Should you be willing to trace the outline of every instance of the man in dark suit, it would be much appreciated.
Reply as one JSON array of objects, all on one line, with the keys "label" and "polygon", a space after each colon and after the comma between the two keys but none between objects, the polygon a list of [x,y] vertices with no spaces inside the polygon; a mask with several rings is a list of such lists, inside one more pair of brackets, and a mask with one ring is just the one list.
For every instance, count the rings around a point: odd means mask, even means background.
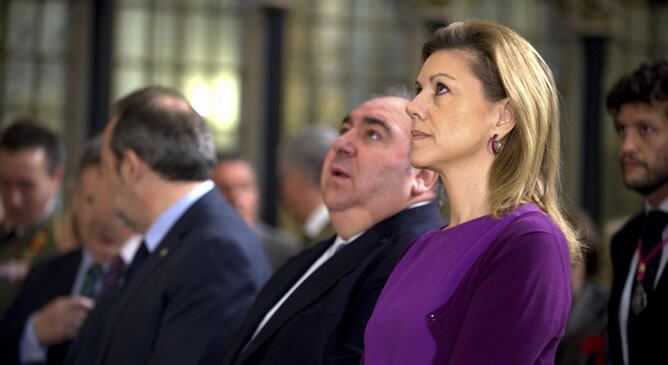
[{"label": "man in dark suit", "polygon": [[363,347],[363,332],[382,288],[407,244],[424,232],[444,224],[434,200],[437,177],[432,171],[414,169],[408,160],[411,121],[404,110],[408,101],[404,97],[378,97],[362,104],[343,120],[340,134],[327,154],[322,173],[322,192],[337,236],[321,242],[290,260],[271,278],[258,297],[224,355],[224,364],[358,364]]},{"label": "man in dark suit", "polygon": [[116,261],[120,252],[122,260],[129,263],[139,240],[131,231],[117,220],[110,203],[110,193],[101,173],[100,156],[100,138],[86,145],[77,172],[76,192],[73,197],[75,233],[78,242],[82,243],[83,247],[37,264],[32,268],[19,294],[0,321],[0,363],[5,364],[33,363],[59,364],[63,362],[70,342],[77,334],[83,320],[93,306],[95,298],[115,279],[122,264]]},{"label": "man in dark suit", "polygon": [[619,136],[619,153],[625,185],[643,195],[646,201],[644,210],[630,220],[612,239],[611,250],[613,269],[613,282],[608,310],[609,342],[611,360],[615,364],[648,364],[663,363],[668,357],[665,338],[665,332],[668,327],[668,274],[666,268],[668,230],[668,61],[663,60],[642,65],[632,73],[621,78],[607,95],[607,106],[614,118],[615,126]]},{"label": "man in dark suit", "polygon": [[130,94],[117,103],[112,120],[105,130],[102,151],[102,160],[105,176],[111,188],[117,214],[127,224],[143,234],[143,240],[125,274],[98,302],[87,318],[70,350],[66,364],[196,364],[214,336],[222,343],[238,323],[269,275],[270,268],[255,234],[226,202],[208,178],[215,160],[213,140],[206,124],[182,95],[173,90],[159,87],[148,87]]}]

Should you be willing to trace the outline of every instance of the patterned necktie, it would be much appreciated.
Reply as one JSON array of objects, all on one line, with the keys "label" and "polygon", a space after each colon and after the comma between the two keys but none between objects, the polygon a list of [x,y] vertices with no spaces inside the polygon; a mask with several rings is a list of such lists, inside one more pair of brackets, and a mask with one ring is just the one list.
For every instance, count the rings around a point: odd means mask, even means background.
[{"label": "patterned necktie", "polygon": [[123,261],[120,257],[116,257],[110,266],[108,271],[104,275],[102,278],[99,291],[98,296],[101,296],[119,277],[125,267],[125,265]]},{"label": "patterned necktie", "polygon": [[82,287],[80,291],[80,294],[89,298],[94,299],[97,293],[96,288],[98,282],[103,275],[103,271],[101,266],[97,264],[94,264],[87,270]]}]

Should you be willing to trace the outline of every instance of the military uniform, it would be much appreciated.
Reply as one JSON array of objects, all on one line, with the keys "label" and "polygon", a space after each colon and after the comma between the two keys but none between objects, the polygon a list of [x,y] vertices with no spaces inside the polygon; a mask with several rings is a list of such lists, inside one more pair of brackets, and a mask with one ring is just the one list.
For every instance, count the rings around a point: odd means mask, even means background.
[{"label": "military uniform", "polygon": [[[30,263],[36,260],[50,255],[56,252],[56,241],[55,224],[53,215],[52,215],[41,223],[27,229],[24,233],[17,237],[8,237],[8,229],[4,224],[0,225],[0,267],[6,268],[14,262],[25,262]],[[0,314],[4,312],[9,304],[12,302],[24,280],[11,281],[3,275],[0,279]]]}]

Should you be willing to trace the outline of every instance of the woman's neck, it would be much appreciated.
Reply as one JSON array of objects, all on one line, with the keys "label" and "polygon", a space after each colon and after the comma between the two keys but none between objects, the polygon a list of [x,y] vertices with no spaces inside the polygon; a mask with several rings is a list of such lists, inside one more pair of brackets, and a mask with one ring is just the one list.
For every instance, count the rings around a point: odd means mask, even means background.
[{"label": "woman's neck", "polygon": [[442,169],[440,172],[447,198],[449,209],[449,222],[448,227],[453,227],[479,217],[490,214],[489,199],[489,191],[487,182],[489,169],[478,165],[468,164],[475,167],[460,167],[447,169]]}]

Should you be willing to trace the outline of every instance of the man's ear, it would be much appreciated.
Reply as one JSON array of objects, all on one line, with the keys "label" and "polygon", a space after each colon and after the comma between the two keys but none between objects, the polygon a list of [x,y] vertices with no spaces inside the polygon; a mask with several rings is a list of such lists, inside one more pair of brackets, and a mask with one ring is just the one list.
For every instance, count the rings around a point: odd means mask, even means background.
[{"label": "man's ear", "polygon": [[140,158],[134,150],[128,149],[124,151],[122,160],[120,163],[120,177],[125,181],[132,183],[136,183],[142,179],[148,167],[145,161]]},{"label": "man's ear", "polygon": [[437,173],[433,171],[424,169],[417,169],[416,172],[411,189],[411,193],[413,196],[423,194],[433,189],[434,186],[439,177]]},{"label": "man's ear", "polygon": [[502,101],[501,109],[499,114],[499,118],[495,126],[495,130],[499,137],[499,139],[503,139],[515,126],[515,112],[511,102],[508,98],[507,98]]}]

